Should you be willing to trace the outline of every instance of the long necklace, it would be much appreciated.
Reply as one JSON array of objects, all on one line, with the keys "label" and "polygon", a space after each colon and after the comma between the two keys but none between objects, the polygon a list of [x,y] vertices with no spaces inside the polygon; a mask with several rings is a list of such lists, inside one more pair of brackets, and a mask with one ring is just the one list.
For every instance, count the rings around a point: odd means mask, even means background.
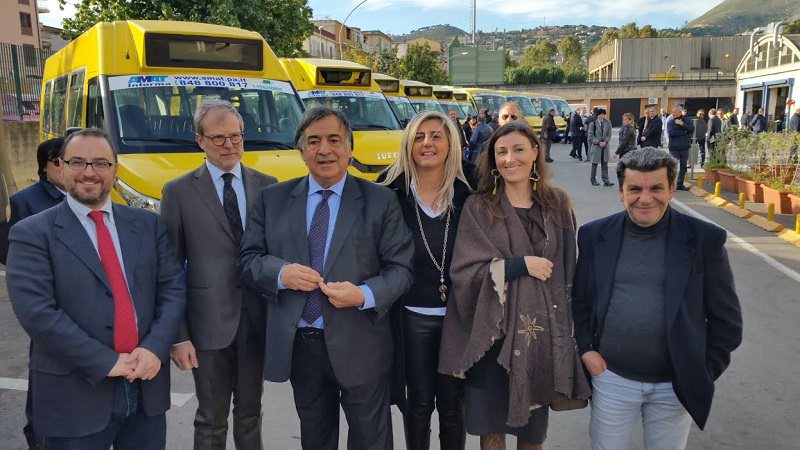
[{"label": "long necklace", "polygon": [[440,273],[440,285],[438,289],[442,303],[446,302],[447,287],[445,283],[444,274],[446,255],[448,237],[452,208],[449,208],[446,219],[445,230],[441,263],[438,263],[431,250],[426,238],[420,214],[420,207],[415,197],[415,210],[419,228],[424,245],[431,260]]}]

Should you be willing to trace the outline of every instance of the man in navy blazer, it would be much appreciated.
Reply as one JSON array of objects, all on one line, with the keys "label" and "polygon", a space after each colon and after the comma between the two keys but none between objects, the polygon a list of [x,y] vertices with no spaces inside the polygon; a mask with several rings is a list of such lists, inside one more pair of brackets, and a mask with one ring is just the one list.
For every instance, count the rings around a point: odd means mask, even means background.
[{"label": "man in navy blazer", "polygon": [[344,411],[349,426],[348,450],[391,450],[393,441],[390,412],[389,373],[393,359],[393,337],[388,313],[393,303],[412,285],[413,244],[395,194],[389,189],[348,174],[347,170],[352,153],[352,130],[342,112],[326,108],[314,108],[306,111],[295,138],[310,175],[269,186],[262,190],[245,230],[239,264],[244,284],[267,297],[265,379],[275,382],[291,381],[301,426],[301,445],[304,450],[334,450],[338,448],[340,406]]},{"label": "man in navy blazer", "polygon": [[627,153],[616,166],[621,200],[627,210],[584,225],[578,232],[579,255],[573,291],[573,311],[577,344],[585,367],[592,378],[593,391],[590,430],[592,449],[611,449],[628,448],[634,426],[641,417],[643,421],[645,448],[685,448],[692,418],[702,430],[706,423],[714,391],[714,383],[730,363],[730,353],[740,345],[742,337],[742,321],[740,307],[725,247],[726,233],[717,226],[673,210],[669,204],[675,189],[677,161],[667,153],[651,146]]},{"label": "man in navy blazer", "polygon": [[[64,198],[64,188],[61,178],[59,163],[59,155],[64,139],[60,137],[41,142],[37,149],[37,157],[39,181],[9,197],[10,217],[6,226],[9,228],[21,220],[29,216],[45,210],[62,202]],[[8,247],[7,235],[3,234],[4,242],[0,243],[0,263],[6,264]]]},{"label": "man in navy blazer", "polygon": [[48,450],[125,448],[136,449],[164,449],[166,436],[165,412],[170,406],[169,353],[182,319],[185,305],[184,277],[160,217],[148,211],[111,204],[109,194],[116,175],[116,154],[108,137],[99,129],[86,129],[74,133],[65,140],[61,165],[64,184],[69,195],[60,205],[21,221],[11,229],[7,282],[10,299],[17,318],[32,340],[31,365],[34,423]]}]

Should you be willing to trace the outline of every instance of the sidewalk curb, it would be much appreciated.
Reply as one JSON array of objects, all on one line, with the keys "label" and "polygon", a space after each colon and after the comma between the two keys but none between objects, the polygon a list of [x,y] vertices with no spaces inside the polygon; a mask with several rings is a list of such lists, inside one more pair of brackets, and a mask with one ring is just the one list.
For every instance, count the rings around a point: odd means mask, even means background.
[{"label": "sidewalk curb", "polygon": [[795,246],[800,247],[800,235],[794,231],[786,229],[783,225],[776,222],[767,220],[767,218],[754,213],[748,209],[740,208],[735,204],[695,186],[693,186],[688,190],[696,196],[699,197],[733,215],[744,219],[752,224],[772,233],[778,233],[777,236],[782,240]]}]

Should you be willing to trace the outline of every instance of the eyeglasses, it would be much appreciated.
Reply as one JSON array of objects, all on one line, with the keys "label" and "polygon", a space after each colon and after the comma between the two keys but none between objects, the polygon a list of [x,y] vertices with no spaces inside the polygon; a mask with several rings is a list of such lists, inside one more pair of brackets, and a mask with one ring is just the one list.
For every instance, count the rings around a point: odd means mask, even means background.
[{"label": "eyeglasses", "polygon": [[217,135],[213,136],[203,135],[205,137],[211,140],[214,145],[218,146],[222,146],[225,144],[226,140],[230,139],[231,144],[237,144],[241,143],[243,139],[243,135],[240,133],[236,133],[229,135]]},{"label": "eyeglasses", "polygon": [[510,116],[510,118],[515,121],[516,120],[520,117],[519,116],[512,114],[511,115],[507,114],[504,114],[499,117],[504,120],[508,120]]},{"label": "eyeglasses", "polygon": [[90,166],[95,172],[99,173],[103,173],[108,171],[114,164],[114,163],[107,161],[102,160],[98,161],[88,162],[83,160],[77,159],[72,159],[62,161],[72,170],[77,172],[81,172],[85,170],[87,166]]}]

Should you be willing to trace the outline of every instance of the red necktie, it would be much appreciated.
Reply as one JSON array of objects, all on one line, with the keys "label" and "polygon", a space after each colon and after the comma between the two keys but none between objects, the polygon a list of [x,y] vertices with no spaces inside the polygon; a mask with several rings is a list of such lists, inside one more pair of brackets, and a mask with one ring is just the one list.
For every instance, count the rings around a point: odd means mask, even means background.
[{"label": "red necktie", "polygon": [[130,353],[138,346],[138,332],[132,302],[128,288],[116,250],[109,231],[103,220],[104,211],[93,211],[89,215],[96,227],[98,250],[101,262],[105,271],[111,288],[114,301],[114,348],[117,353]]}]

